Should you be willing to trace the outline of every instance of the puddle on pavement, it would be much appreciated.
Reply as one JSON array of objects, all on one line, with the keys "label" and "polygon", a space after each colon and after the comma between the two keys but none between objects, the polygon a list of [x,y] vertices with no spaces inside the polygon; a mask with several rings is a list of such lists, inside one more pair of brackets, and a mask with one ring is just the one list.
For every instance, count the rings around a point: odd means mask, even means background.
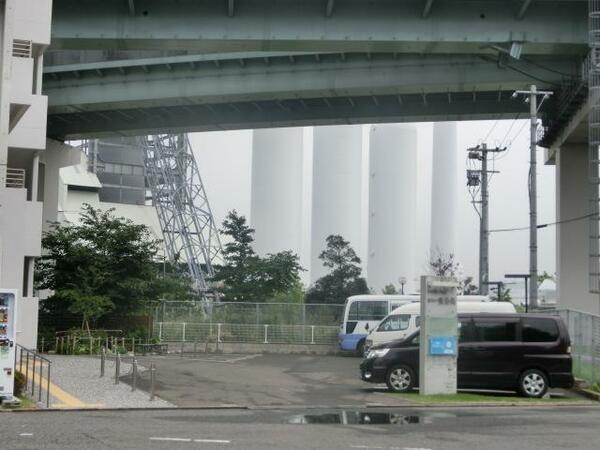
[{"label": "puddle on pavement", "polygon": [[307,414],[290,416],[289,423],[296,424],[320,424],[357,425],[415,425],[423,422],[423,417],[419,415],[406,415],[398,413],[374,412],[350,411],[333,412],[316,414]]}]

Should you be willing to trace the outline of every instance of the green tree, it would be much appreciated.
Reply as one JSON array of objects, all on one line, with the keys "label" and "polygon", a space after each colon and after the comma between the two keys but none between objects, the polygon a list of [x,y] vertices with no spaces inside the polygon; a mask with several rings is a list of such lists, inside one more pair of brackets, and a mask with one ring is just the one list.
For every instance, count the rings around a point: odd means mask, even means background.
[{"label": "green tree", "polygon": [[383,287],[382,294],[387,295],[397,295],[398,293],[398,292],[395,286],[391,283]]},{"label": "green tree", "polygon": [[263,302],[272,300],[276,296],[283,296],[295,290],[300,281],[299,274],[302,269],[297,255],[290,251],[284,251],[273,254],[269,254],[262,258],[255,253],[252,247],[254,230],[247,225],[245,217],[232,210],[224,221],[221,233],[230,238],[223,249],[224,264],[216,269],[214,280],[222,286],[220,289],[225,301],[254,302]]},{"label": "green tree", "polygon": [[53,223],[49,232],[43,234],[42,245],[45,253],[37,262],[36,271],[37,288],[51,291],[51,295],[42,302],[42,310],[54,318],[54,322],[60,324],[60,319],[69,313],[81,315],[83,326],[89,328],[90,322],[95,322],[109,314],[121,317],[137,313],[150,301],[160,298],[167,287],[158,276],[156,257],[160,242],[152,238],[147,227],[113,215],[113,210],[103,212],[85,204],[79,223]]},{"label": "green tree", "polygon": [[549,280],[555,281],[555,276],[551,275],[545,271],[541,274],[538,274],[538,286],[542,286],[541,285],[544,281]]},{"label": "green tree", "polygon": [[436,256],[432,257],[429,263],[430,270],[434,276],[447,277],[458,277],[460,270],[460,265],[455,259],[455,255],[451,253],[446,255],[442,253],[438,252]]},{"label": "green tree", "polygon": [[331,235],[326,238],[326,249],[320,254],[319,258],[323,261],[323,265],[331,270],[330,273],[318,279],[308,291],[306,297],[306,303],[316,303],[343,304],[348,296],[362,294],[368,294],[369,290],[365,279],[360,276],[362,271],[360,265],[361,261],[354,251],[351,247],[349,242],[345,240],[339,235]]},{"label": "green tree", "polygon": [[509,302],[512,300],[511,292],[510,288],[503,289],[501,290],[501,294],[499,297],[497,288],[492,288],[491,291],[490,298],[492,301],[496,301]]}]

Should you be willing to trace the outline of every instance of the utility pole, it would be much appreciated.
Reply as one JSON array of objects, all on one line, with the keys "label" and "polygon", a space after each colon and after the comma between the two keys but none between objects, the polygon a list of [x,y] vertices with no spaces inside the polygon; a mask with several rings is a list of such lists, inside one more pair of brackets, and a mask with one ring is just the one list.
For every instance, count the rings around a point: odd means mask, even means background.
[{"label": "utility pole", "polygon": [[506,148],[488,148],[486,143],[467,149],[469,159],[477,160],[481,162],[481,170],[467,170],[467,186],[472,187],[481,185],[481,201],[473,199],[473,203],[481,203],[480,222],[479,253],[479,291],[480,295],[488,295],[489,289],[489,206],[489,174],[499,172],[488,170],[488,153],[498,153],[506,150]]},{"label": "utility pole", "polygon": [[550,95],[552,95],[552,91],[537,91],[536,85],[531,85],[530,91],[514,91],[513,97],[520,95],[526,95],[526,100],[530,105],[530,158],[529,183],[530,223],[530,250],[529,273],[530,277],[529,292],[529,302],[534,309],[538,306],[538,267],[537,262],[538,257],[537,234],[537,128],[537,124],[538,120],[537,115],[538,110],[537,101],[537,96],[541,95],[545,98]]}]

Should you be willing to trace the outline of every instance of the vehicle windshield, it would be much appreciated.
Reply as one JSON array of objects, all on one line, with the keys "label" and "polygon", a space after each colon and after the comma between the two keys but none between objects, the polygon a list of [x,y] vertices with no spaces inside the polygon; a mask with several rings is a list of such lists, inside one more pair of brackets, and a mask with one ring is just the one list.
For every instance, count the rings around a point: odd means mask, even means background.
[{"label": "vehicle windshield", "polygon": [[387,332],[385,331],[400,331],[408,329],[411,315],[402,314],[400,315],[391,315],[384,319],[378,327],[377,331]]}]

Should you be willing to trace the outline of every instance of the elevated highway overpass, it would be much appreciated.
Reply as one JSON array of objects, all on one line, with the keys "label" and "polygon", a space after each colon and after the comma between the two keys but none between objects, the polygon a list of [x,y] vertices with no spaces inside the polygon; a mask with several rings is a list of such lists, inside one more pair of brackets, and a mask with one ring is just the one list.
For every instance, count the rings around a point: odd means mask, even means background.
[{"label": "elevated highway overpass", "polygon": [[541,142],[557,166],[557,221],[567,221],[557,227],[557,263],[559,295],[565,306],[600,313],[600,296],[588,292],[590,250],[598,239],[586,221],[570,220],[590,213],[590,197],[587,115],[597,102],[598,95],[588,95],[586,59],[588,52],[588,0],[103,0],[54,0],[52,42],[44,73],[44,89],[49,97],[48,135],[58,139],[145,134],[150,131],[172,132],[319,124],[505,118],[526,117],[529,106],[511,98],[512,90],[527,88],[531,83],[555,93],[540,111],[546,131]]}]

